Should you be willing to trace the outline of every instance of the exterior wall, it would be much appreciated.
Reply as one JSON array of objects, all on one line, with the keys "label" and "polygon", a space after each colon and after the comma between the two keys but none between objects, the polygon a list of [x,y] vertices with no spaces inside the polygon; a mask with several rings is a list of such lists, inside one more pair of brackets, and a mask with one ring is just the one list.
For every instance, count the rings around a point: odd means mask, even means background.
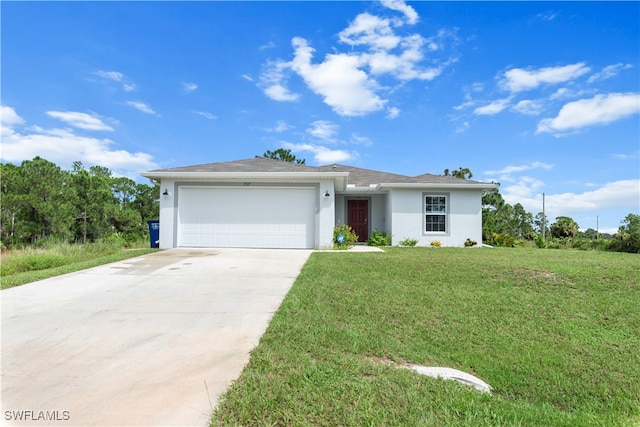
[{"label": "exterior wall", "polygon": [[[333,179],[332,180],[321,181],[319,187],[316,220],[316,248],[330,248],[333,244],[333,231],[336,220],[335,216],[336,210],[336,198]],[[324,196],[328,192],[330,196]]]},{"label": "exterior wall", "polygon": [[[480,244],[482,240],[481,190],[461,190],[457,189],[447,191],[437,190],[431,191],[423,189],[416,190],[402,189],[393,189],[390,193],[390,207],[393,212],[391,227],[392,244],[396,245],[406,238],[418,239],[418,246],[430,246],[431,242],[437,240],[441,242],[442,246],[463,246],[467,238],[474,240]],[[425,233],[425,213],[424,198],[425,194],[443,194],[447,196],[447,212],[448,216],[447,231],[442,233]]]},{"label": "exterior wall", "polygon": [[[159,247],[162,249],[172,248],[176,246],[177,232],[176,225],[177,227],[177,187],[174,180],[162,179],[160,187],[160,219],[159,227],[160,238]],[[170,194],[167,195],[162,195],[165,190]]]},{"label": "exterior wall", "polygon": [[458,190],[451,193],[451,200],[449,209],[450,213],[450,228],[452,232],[452,246],[464,246],[465,240],[470,239],[477,242],[479,248],[482,243],[482,191],[476,190]]},{"label": "exterior wall", "polygon": [[[318,248],[331,246],[333,238],[333,228],[335,224],[335,193],[333,180],[324,180],[314,183],[304,182],[305,186],[311,184],[317,186],[315,226],[314,246]],[[167,179],[162,179],[160,189],[160,248],[165,249],[176,247],[178,239],[178,206],[181,183]],[[189,182],[189,186],[198,185],[208,186],[225,185],[238,185],[237,183],[233,184],[216,182]],[[284,184],[263,183],[262,185],[277,187]],[[162,195],[166,188],[168,195]],[[328,192],[330,196],[324,196]],[[287,183],[290,185],[295,183]]]},{"label": "exterior wall", "polygon": [[388,232],[387,227],[388,222],[387,218],[387,209],[386,209],[388,194],[377,194],[371,196],[370,209],[370,228],[369,233],[376,229],[382,232]]}]

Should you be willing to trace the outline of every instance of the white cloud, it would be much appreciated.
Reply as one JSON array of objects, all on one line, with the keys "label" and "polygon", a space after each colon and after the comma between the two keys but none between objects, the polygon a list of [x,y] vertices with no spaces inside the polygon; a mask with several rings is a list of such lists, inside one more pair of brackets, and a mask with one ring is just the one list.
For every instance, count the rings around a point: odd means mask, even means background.
[{"label": "white cloud", "polygon": [[24,119],[18,115],[12,107],[4,106],[0,106],[0,137],[2,137],[3,149],[5,139],[14,134],[13,127],[17,125],[21,125],[25,123]]},{"label": "white cloud", "polygon": [[94,74],[104,79],[113,81],[122,84],[122,89],[128,92],[136,90],[136,85],[128,80],[126,76],[122,73],[117,71],[106,71],[100,70],[94,73]]},{"label": "white cloud", "polygon": [[265,94],[270,98],[276,101],[296,101],[299,97],[299,95],[291,92],[284,85],[286,78],[285,72],[289,71],[291,64],[283,61],[271,61],[266,64],[260,78],[260,82],[259,86],[263,89]]},{"label": "white cloud", "polygon": [[208,112],[204,111],[194,111],[194,113],[202,116],[210,120],[216,120],[217,118],[217,116]]},{"label": "white cloud", "polygon": [[620,70],[632,68],[633,66],[630,64],[625,64],[619,63],[615,64],[609,65],[603,68],[600,72],[596,73],[589,77],[588,82],[591,83],[602,80],[605,80],[616,76],[620,71]]},{"label": "white cloud", "polygon": [[611,93],[609,94],[600,94],[588,99],[583,99],[565,104],[561,109],[557,117],[544,119],[539,122],[536,133],[542,133],[547,132],[559,136],[568,132],[577,131],[590,126],[607,124],[638,113],[640,110],[640,94],[636,93]]},{"label": "white cloud", "polygon": [[275,84],[268,87],[264,90],[265,94],[270,98],[276,101],[295,101],[299,99],[299,95],[291,92],[285,87],[279,84]]},{"label": "white cloud", "polygon": [[306,130],[308,134],[309,134],[316,138],[324,140],[330,142],[335,142],[335,137],[338,131],[339,127],[335,124],[329,121],[322,120],[319,120],[312,122],[311,127]]},{"label": "white cloud", "polygon": [[241,77],[248,81],[252,82],[255,80],[252,77],[246,74],[243,74]]},{"label": "white cloud", "polygon": [[156,113],[150,106],[145,103],[138,101],[127,101],[126,104],[135,108],[142,112],[149,114],[156,114]]},{"label": "white cloud", "polygon": [[385,116],[389,119],[394,119],[398,117],[400,113],[400,109],[399,109],[395,107],[392,107],[387,110],[387,116]]},{"label": "white cloud", "polygon": [[590,91],[582,90],[577,90],[566,88],[559,88],[551,95],[549,99],[554,100],[571,98],[575,98],[586,95]]},{"label": "white cloud", "polygon": [[295,52],[295,56],[292,62],[292,69],[298,73],[305,81],[311,90],[324,97],[324,102],[333,108],[336,113],[347,116],[360,116],[382,109],[386,101],[380,98],[375,92],[377,88],[377,83],[369,78],[367,74],[359,68],[361,64],[359,56],[344,54],[330,54],[326,56],[325,61],[317,65],[311,63],[313,49],[308,45],[306,40],[296,37],[292,42]]},{"label": "white cloud", "polygon": [[465,96],[466,101],[459,105],[453,107],[454,110],[458,111],[466,109],[472,107],[478,103],[477,101],[473,100],[472,101],[469,97]]},{"label": "white cloud", "polygon": [[270,49],[276,47],[275,43],[272,41],[270,41],[266,43],[265,44],[260,46],[259,49],[261,50]]},{"label": "white cloud", "polygon": [[114,148],[115,142],[108,139],[101,139],[76,135],[69,129],[44,129],[36,126],[31,128],[28,133],[22,133],[13,132],[7,135],[3,135],[1,156],[3,160],[17,163],[39,156],[67,169],[71,167],[73,161],[80,161],[87,165],[97,165],[104,166],[116,172],[135,177],[140,171],[159,168],[151,155],[143,152],[132,153],[128,151]]},{"label": "white cloud", "polygon": [[118,82],[122,82],[124,78],[124,74],[120,72],[114,71],[104,71],[100,70],[94,73],[100,77]]},{"label": "white cloud", "polygon": [[470,123],[468,121],[464,121],[458,125],[455,130],[456,133],[462,133],[466,132],[469,128],[470,127]]},{"label": "white cloud", "polygon": [[24,119],[19,116],[12,107],[4,106],[0,106],[0,123],[4,126],[12,126],[22,124],[24,123]]},{"label": "white cloud", "polygon": [[555,19],[558,15],[558,12],[552,11],[546,11],[548,12],[541,13],[537,15],[536,16],[541,19],[547,21],[551,21]]},{"label": "white cloud", "polygon": [[413,35],[403,38],[400,44],[402,51],[399,55],[390,53],[386,51],[378,51],[368,54],[361,54],[362,63],[367,65],[373,75],[378,75],[389,74],[401,81],[407,81],[415,79],[428,81],[437,78],[445,68],[457,59],[450,60],[437,66],[422,69],[416,67],[416,64],[424,59],[422,51],[426,40],[419,35]]},{"label": "white cloud", "polygon": [[512,110],[522,114],[529,115],[538,115],[543,111],[543,106],[540,101],[526,100],[522,100],[512,107]]},{"label": "white cloud", "polygon": [[360,136],[356,134],[352,134],[351,137],[351,143],[357,145],[366,146],[364,147],[369,147],[373,145],[373,141],[369,138],[364,136]]},{"label": "white cloud", "polygon": [[591,69],[581,62],[576,64],[554,67],[548,67],[537,69],[529,69],[515,68],[505,71],[499,82],[500,86],[514,93],[534,89],[543,84],[557,84],[573,80],[589,72]]},{"label": "white cloud", "polygon": [[509,106],[510,101],[511,103],[511,98],[502,99],[496,100],[484,106],[475,108],[474,113],[478,115],[494,115],[499,113]]},{"label": "white cloud", "polygon": [[617,153],[611,154],[611,157],[618,160],[631,160],[638,159],[640,156],[640,151],[636,151],[636,152],[625,154],[621,153]]},{"label": "white cloud", "polygon": [[513,174],[530,170],[539,169],[548,170],[552,169],[554,165],[542,162],[536,161],[528,164],[518,165],[513,165],[507,166],[501,170],[489,171],[484,172],[485,175],[494,176],[499,176],[499,181],[514,181]]},{"label": "white cloud", "polygon": [[340,41],[351,46],[367,45],[373,50],[387,50],[394,49],[400,42],[401,38],[395,34],[391,27],[390,20],[366,13],[361,13],[356,18],[349,26],[338,34]]},{"label": "white cloud", "polygon": [[326,164],[342,162],[356,158],[358,154],[343,150],[333,150],[321,145],[303,144],[287,143],[283,143],[283,148],[292,150],[293,153],[302,152],[311,152],[314,156],[314,160],[319,164]]},{"label": "white cloud", "polygon": [[[457,58],[450,58],[446,60],[430,59],[430,66],[419,66],[425,59],[424,50],[439,51],[446,45],[445,40],[457,38],[454,31],[440,30],[434,38],[426,39],[419,34],[398,35],[397,28],[418,22],[418,16],[414,9],[399,0],[385,0],[382,6],[403,13],[404,19],[381,17],[366,12],[360,14],[343,30],[338,33],[338,40],[351,48],[346,52],[334,51],[328,54],[318,63],[313,63],[313,49],[306,39],[299,37],[292,38],[293,58],[290,62],[273,61],[266,64],[261,75],[259,86],[271,100],[290,101],[298,99],[299,95],[291,92],[287,87],[288,74],[292,72],[301,77],[309,89],[323,98],[324,103],[331,107],[337,114],[345,116],[361,116],[383,110],[388,101],[381,93],[393,90],[393,84],[377,82],[377,78],[389,77],[401,84],[415,79],[428,81],[437,78]],[[389,109],[388,118],[394,118],[399,110]]]},{"label": "white cloud", "polygon": [[198,85],[194,83],[187,82],[183,82],[182,84],[183,90],[186,94],[188,94],[194,91],[198,88]]},{"label": "white cloud", "polygon": [[271,132],[280,133],[290,129],[292,127],[289,125],[284,121],[280,120],[281,121],[277,121],[276,125],[274,127],[264,129],[268,132]]},{"label": "white cloud", "polygon": [[416,11],[410,6],[405,4],[404,0],[381,0],[382,5],[390,9],[398,11],[404,14],[406,19],[409,24],[415,24],[419,21],[419,17]]},{"label": "white cloud", "polygon": [[74,127],[87,130],[108,131],[113,131],[114,129],[110,126],[106,124],[98,117],[86,113],[67,111],[49,111],[45,113],[51,117],[56,118]]}]

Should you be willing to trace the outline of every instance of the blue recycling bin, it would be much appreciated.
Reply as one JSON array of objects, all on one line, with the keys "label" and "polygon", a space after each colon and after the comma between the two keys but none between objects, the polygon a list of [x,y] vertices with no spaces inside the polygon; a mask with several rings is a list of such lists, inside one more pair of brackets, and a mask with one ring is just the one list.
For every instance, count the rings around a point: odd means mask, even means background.
[{"label": "blue recycling bin", "polygon": [[149,220],[151,221],[147,221],[149,229],[150,237],[150,247],[153,248],[159,248],[159,231],[160,227],[159,226],[159,220]]}]

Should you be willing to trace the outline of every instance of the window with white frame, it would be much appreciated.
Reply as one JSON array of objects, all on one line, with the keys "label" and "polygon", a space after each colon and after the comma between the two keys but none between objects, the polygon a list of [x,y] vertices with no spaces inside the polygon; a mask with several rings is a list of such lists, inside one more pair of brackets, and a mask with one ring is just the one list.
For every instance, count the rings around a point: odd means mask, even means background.
[{"label": "window with white frame", "polygon": [[447,233],[447,195],[425,195],[425,232],[430,233]]}]

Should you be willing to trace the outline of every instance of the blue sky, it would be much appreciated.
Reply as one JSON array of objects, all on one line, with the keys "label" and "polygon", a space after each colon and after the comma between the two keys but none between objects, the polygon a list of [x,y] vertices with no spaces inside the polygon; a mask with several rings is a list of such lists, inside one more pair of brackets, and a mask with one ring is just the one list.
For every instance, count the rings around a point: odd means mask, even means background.
[{"label": "blue sky", "polygon": [[2,95],[2,161],[17,163],[40,156],[68,169],[75,160],[109,167],[114,173],[145,182],[139,173],[146,170],[249,158],[284,146],[311,165],[338,163],[409,175],[468,167],[474,179],[500,182],[502,194],[510,204],[520,203],[534,215],[542,210],[542,193],[546,194],[547,216],[568,215],[585,228],[614,232],[628,213],[640,213],[639,155],[640,151],[640,2],[406,2],[389,0],[370,2],[2,2]]}]

